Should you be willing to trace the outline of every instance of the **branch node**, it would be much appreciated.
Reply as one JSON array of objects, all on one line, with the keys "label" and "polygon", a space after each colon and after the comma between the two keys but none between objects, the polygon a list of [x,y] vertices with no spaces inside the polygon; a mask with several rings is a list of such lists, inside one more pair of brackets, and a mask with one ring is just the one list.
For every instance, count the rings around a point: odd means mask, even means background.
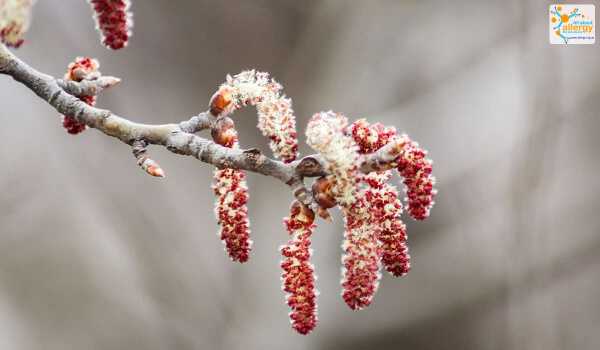
[{"label": "branch node", "polygon": [[300,160],[295,169],[296,173],[297,174],[304,177],[313,177],[323,175],[324,171],[323,166],[319,160],[315,157],[311,156],[306,156]]},{"label": "branch node", "polygon": [[261,152],[260,150],[255,148],[251,148],[251,149],[244,150],[243,153],[248,161],[255,165],[256,166],[260,166],[265,162],[266,158]]}]

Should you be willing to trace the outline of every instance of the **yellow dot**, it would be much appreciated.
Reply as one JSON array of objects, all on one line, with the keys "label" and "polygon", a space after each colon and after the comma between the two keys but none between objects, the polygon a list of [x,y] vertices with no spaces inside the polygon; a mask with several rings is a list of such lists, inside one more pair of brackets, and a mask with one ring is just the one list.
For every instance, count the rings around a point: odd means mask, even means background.
[{"label": "yellow dot", "polygon": [[559,5],[557,8],[558,11],[561,11],[562,9],[561,5],[560,7]]},{"label": "yellow dot", "polygon": [[554,17],[552,17],[551,22],[554,23],[556,22],[556,18]]},{"label": "yellow dot", "polygon": [[556,30],[558,31],[555,31],[555,34],[558,36],[560,36],[560,30]]}]

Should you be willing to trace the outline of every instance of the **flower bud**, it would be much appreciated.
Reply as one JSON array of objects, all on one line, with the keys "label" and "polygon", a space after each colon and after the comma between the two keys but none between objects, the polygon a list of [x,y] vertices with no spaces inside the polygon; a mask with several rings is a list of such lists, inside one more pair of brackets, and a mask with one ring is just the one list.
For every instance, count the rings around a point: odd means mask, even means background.
[{"label": "flower bud", "polygon": [[230,89],[226,87],[222,87],[211,97],[209,105],[210,113],[215,116],[219,116],[232,102],[232,97]]},{"label": "flower bud", "polygon": [[326,209],[332,208],[336,205],[336,201],[332,193],[332,188],[333,184],[331,180],[326,177],[320,177],[313,183],[312,188],[313,197],[320,207]]},{"label": "flower bud", "polygon": [[214,141],[215,142],[223,146],[231,148],[238,140],[238,135],[235,129],[235,125],[232,119],[228,117],[220,117],[215,123],[215,124],[211,130],[211,135]]},{"label": "flower bud", "polygon": [[309,225],[313,223],[315,218],[315,214],[313,210],[308,207],[297,200],[295,200],[292,204],[290,211],[292,216],[298,221],[305,225]]},{"label": "flower bud", "polygon": [[[66,80],[81,82],[82,80],[92,78],[100,75],[99,68],[99,64],[97,60],[89,57],[77,57],[74,62],[70,63],[64,78]],[[62,120],[62,124],[69,134],[75,135],[81,133],[87,128],[85,124],[79,121],[73,116],[65,115]],[[96,102],[96,95],[90,96],[78,96],[78,98],[90,106],[94,106]]]}]

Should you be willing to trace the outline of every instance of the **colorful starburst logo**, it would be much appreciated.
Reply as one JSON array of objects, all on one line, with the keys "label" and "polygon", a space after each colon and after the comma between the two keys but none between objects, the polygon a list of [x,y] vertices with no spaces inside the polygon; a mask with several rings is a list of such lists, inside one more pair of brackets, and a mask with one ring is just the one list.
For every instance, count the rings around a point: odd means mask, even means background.
[{"label": "colorful starburst logo", "polygon": [[595,44],[595,5],[556,4],[549,7],[549,32],[550,44]]}]

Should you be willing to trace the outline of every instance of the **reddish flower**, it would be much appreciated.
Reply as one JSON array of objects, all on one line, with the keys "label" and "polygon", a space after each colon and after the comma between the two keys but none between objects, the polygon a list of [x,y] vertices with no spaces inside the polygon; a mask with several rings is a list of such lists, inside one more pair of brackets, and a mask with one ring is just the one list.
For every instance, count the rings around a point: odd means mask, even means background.
[{"label": "reddish flower", "polygon": [[396,134],[395,128],[391,127],[386,127],[380,123],[376,123],[371,125],[364,119],[360,119],[349,125],[349,132],[352,136],[358,147],[359,153],[365,154],[375,152],[389,142],[390,138]]},{"label": "reddish flower", "polygon": [[376,226],[377,237],[380,243],[381,260],[386,270],[396,277],[400,277],[406,275],[410,269],[410,258],[406,241],[406,228],[400,217],[402,213],[402,204],[398,197],[397,188],[384,182],[377,182],[377,180],[372,180],[373,186],[366,190],[366,200],[369,206],[370,219],[373,225]]},{"label": "reddish flower", "polygon": [[407,140],[403,150],[397,160],[399,173],[403,176],[407,194],[408,210],[410,216],[417,220],[425,220],[430,214],[430,210],[434,203],[433,200],[438,191],[434,189],[435,179],[432,175],[432,161],[426,157],[427,152],[419,147],[418,143],[411,141],[407,136],[403,135]]},{"label": "reddish flower", "polygon": [[269,94],[257,105],[258,115],[258,127],[264,135],[270,139],[270,146],[274,154],[278,155],[284,162],[288,163],[296,159],[298,151],[296,125],[294,113],[291,99],[285,97],[278,94]]},{"label": "reddish flower", "polygon": [[114,50],[120,49],[127,46],[128,41],[132,34],[131,29],[133,25],[132,14],[128,11],[130,4],[130,0],[88,0],[95,13],[94,17],[96,22],[97,28],[101,35],[102,43],[107,47]]},{"label": "reddish flower", "polygon": [[234,121],[230,118],[225,116],[217,119],[214,123],[211,129],[211,135],[214,141],[215,142],[225,147],[231,148],[235,146],[238,140],[238,135],[235,126]]},{"label": "reddish flower", "polygon": [[[362,180],[368,187],[365,192],[372,224],[377,227],[377,236],[380,243],[381,260],[387,271],[397,277],[406,275],[410,269],[410,257],[407,244],[406,228],[401,219],[402,209],[402,204],[398,197],[397,189],[387,183],[391,177],[391,171],[369,173],[363,176]],[[395,136],[396,132],[394,128],[387,128],[378,123],[371,125],[362,119],[353,123],[349,129],[361,153],[372,153],[389,143]],[[405,145],[409,144],[408,140],[400,145]]]},{"label": "reddish flower", "polygon": [[316,202],[321,208],[326,209],[332,208],[336,205],[336,201],[332,192],[332,189],[334,181],[332,176],[323,176],[314,181],[312,188],[312,193],[313,197]]},{"label": "reddish flower", "polygon": [[295,200],[291,207],[290,217],[284,219],[285,225],[291,237],[287,244],[280,249],[283,257],[281,264],[282,270],[283,291],[287,293],[287,303],[291,309],[290,320],[294,329],[298,332],[305,335],[314,329],[317,323],[317,307],[316,300],[318,292],[316,291],[315,284],[314,266],[309,262],[312,251],[310,237],[315,226],[314,221],[315,215],[313,211]]},{"label": "reddish flower", "polygon": [[[92,79],[100,76],[98,61],[92,58],[86,57],[77,57],[74,62],[70,63],[64,77],[65,80],[80,82],[85,79]],[[75,117],[64,115],[62,121],[63,126],[69,134],[75,135],[81,133],[87,128],[85,124],[78,121]],[[81,100],[91,106],[94,106],[96,102],[96,96],[92,95],[93,96],[76,96]]]},{"label": "reddish flower", "polygon": [[356,199],[350,207],[344,210],[346,227],[344,235],[345,239],[342,246],[344,253],[342,260],[343,265],[342,296],[347,305],[355,311],[369,306],[378,287],[381,276],[380,271],[380,251],[377,239],[377,227],[371,223],[368,204],[365,192],[361,191],[356,195]]},{"label": "reddish flower", "polygon": [[[248,190],[245,179],[246,175],[244,171],[235,169],[225,168],[216,170],[214,174],[215,183],[213,187],[214,192],[217,197],[215,207],[215,212],[220,228],[220,237],[224,244],[227,253],[233,261],[246,262],[249,258],[252,242],[250,239],[250,234],[247,204],[249,197]],[[221,117],[215,124],[211,131],[214,141],[226,147],[233,148],[238,148],[238,137],[233,120],[227,117]]]},{"label": "reddish flower", "polygon": [[298,151],[296,126],[294,113],[292,107],[292,101],[280,92],[284,88],[273,79],[269,77],[268,73],[249,70],[233,76],[227,76],[227,80],[211,98],[210,111],[214,116],[227,115],[245,106],[256,106],[258,113],[258,122],[257,126],[264,136],[268,137],[270,141],[270,147],[274,155],[287,163],[291,162],[296,159]]},{"label": "reddish flower", "polygon": [[385,269],[395,277],[401,277],[406,275],[410,270],[410,256],[408,250],[408,246],[406,242],[406,227],[399,217],[389,218],[389,225],[387,229],[382,229],[379,233],[378,238],[381,244],[381,259]]},{"label": "reddish flower", "polygon": [[408,211],[411,216],[417,220],[423,220],[429,216],[430,210],[434,203],[433,200],[437,192],[433,187],[435,183],[435,178],[431,175],[432,171],[432,161],[426,157],[427,152],[419,147],[418,143],[413,141],[406,135],[396,136],[396,129],[389,127],[385,127],[378,123],[371,125],[363,119],[354,122],[349,128],[351,135],[358,146],[360,153],[371,153],[376,151],[388,143],[393,139],[398,146],[398,157],[394,160],[398,164],[397,168],[404,180],[407,195]]},{"label": "reddish flower", "polygon": [[228,254],[233,261],[247,262],[252,243],[250,239],[250,234],[247,204],[249,197],[245,179],[246,175],[243,171],[226,168],[216,170],[214,174],[215,183],[213,187],[214,192],[217,197],[215,208],[215,212],[220,228],[220,237],[224,244]]}]

